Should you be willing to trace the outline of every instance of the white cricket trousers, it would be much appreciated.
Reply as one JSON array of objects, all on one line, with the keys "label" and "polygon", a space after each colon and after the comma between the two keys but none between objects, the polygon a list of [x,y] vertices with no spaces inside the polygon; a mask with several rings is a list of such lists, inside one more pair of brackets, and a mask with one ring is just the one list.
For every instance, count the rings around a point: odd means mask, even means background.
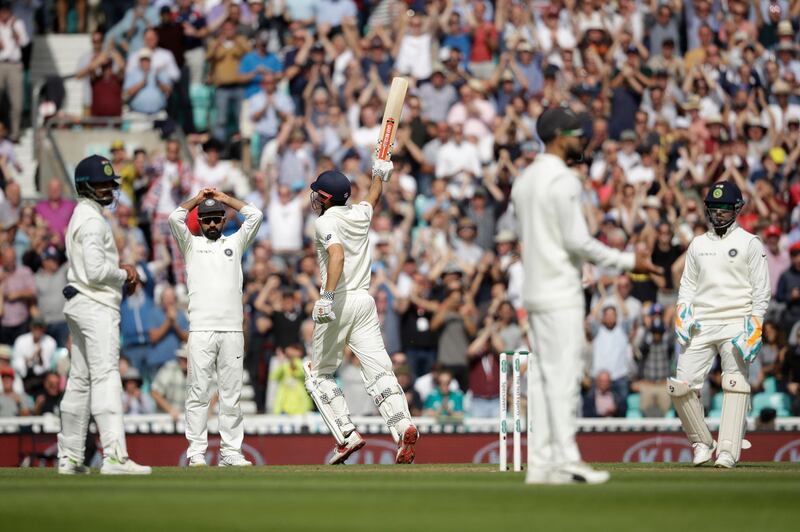
[{"label": "white cricket trousers", "polygon": [[533,349],[528,366],[528,397],[531,420],[528,437],[528,462],[530,467],[547,469],[578,462],[582,459],[575,438],[577,424],[576,419],[582,369],[582,353],[585,341],[583,308],[578,307],[542,312],[529,312],[529,322],[533,336]]},{"label": "white cricket trousers", "polygon": [[677,380],[683,381],[696,391],[700,391],[709,372],[717,354],[719,354],[721,361],[721,368],[723,373],[740,373],[747,378],[749,374],[749,366],[734,350],[731,340],[744,331],[743,320],[739,319],[728,323],[709,325],[702,323],[700,331],[692,337],[688,346],[678,357],[676,375]]},{"label": "white cricket trousers", "polygon": [[243,378],[244,337],[242,332],[193,331],[189,333],[188,348],[188,363],[186,413],[186,437],[189,442],[187,458],[197,455],[204,455],[208,446],[207,428],[211,386],[216,372],[218,381],[219,411],[220,455],[226,456],[240,453],[244,436],[243,417],[240,405],[240,400]]},{"label": "white cricket trousers", "polygon": [[333,307],[336,319],[330,323],[315,324],[313,336],[313,350],[311,368],[316,376],[334,374],[341,364],[345,345],[349,346],[361,364],[361,374],[365,384],[369,384],[380,374],[392,372],[392,364],[384,345],[375,303],[371,295],[366,291],[350,291],[343,294],[337,294]]},{"label": "white cricket trousers", "polygon": [[122,414],[122,388],[119,370],[119,357],[120,315],[119,310],[101,304],[80,293],[65,303],[64,312],[71,335],[70,370],[65,392],[61,402],[61,430],[58,436],[59,456],[65,456],[80,463],[84,460],[85,444],[90,414],[94,416],[102,444],[104,455],[122,459],[127,458],[127,452]]}]

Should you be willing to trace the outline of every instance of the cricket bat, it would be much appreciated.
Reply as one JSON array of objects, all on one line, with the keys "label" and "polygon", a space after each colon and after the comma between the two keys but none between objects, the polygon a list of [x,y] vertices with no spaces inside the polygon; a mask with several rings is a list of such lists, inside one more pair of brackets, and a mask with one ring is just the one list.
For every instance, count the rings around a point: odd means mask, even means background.
[{"label": "cricket bat", "polygon": [[401,77],[395,77],[392,82],[385,107],[376,154],[378,159],[386,161],[390,160],[391,156],[391,151],[394,144],[400,121],[403,106],[408,86],[408,79]]}]

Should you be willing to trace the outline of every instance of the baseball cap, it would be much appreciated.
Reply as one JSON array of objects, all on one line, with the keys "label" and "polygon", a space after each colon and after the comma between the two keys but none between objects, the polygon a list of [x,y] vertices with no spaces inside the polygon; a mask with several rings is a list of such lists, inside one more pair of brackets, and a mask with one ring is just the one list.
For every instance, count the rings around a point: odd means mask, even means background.
[{"label": "baseball cap", "polygon": [[44,260],[48,259],[59,260],[60,258],[60,253],[57,247],[51,245],[51,246],[46,247],[42,254],[42,259]]},{"label": "baseball cap", "polygon": [[496,244],[507,243],[512,243],[517,241],[517,236],[513,231],[505,229],[499,232],[494,240]]},{"label": "baseball cap", "polygon": [[555,138],[562,135],[579,137],[584,135],[581,123],[578,117],[572,110],[562,107],[553,107],[545,110],[538,118],[536,126],[536,130],[537,134],[542,141],[546,143],[552,142]]},{"label": "baseball cap", "polygon": [[800,253],[800,242],[795,242],[789,249],[790,254],[793,255]]},{"label": "baseball cap", "polygon": [[36,327],[37,328],[46,328],[47,326],[43,318],[39,317],[36,317],[31,319],[30,326],[32,328]]},{"label": "baseball cap", "polygon": [[116,139],[111,143],[110,150],[113,151],[120,150],[124,150],[125,146],[124,142],[120,139]]},{"label": "baseball cap", "polygon": [[12,355],[12,347],[6,344],[0,344],[0,359],[3,359],[10,360]]},{"label": "baseball cap", "polygon": [[764,232],[764,236],[765,238],[772,237],[780,237],[781,235],[781,231],[780,229],[777,225],[773,224],[766,228]]},{"label": "baseball cap", "polygon": [[9,377],[14,378],[15,374],[14,370],[10,367],[6,366],[7,367],[0,368],[0,377]]},{"label": "baseball cap", "polygon": [[198,217],[201,218],[214,215],[224,216],[225,212],[225,208],[221,203],[214,199],[208,198],[203,201],[198,207]]},{"label": "baseball cap", "polygon": [[149,48],[142,48],[139,52],[139,59],[148,59],[152,58],[152,50]]}]

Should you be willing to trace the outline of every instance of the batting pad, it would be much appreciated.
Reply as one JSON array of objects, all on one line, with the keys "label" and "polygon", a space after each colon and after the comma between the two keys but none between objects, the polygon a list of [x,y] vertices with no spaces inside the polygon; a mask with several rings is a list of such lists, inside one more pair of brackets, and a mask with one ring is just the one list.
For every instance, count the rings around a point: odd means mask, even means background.
[{"label": "batting pad", "polygon": [[343,391],[336,383],[333,377],[329,375],[314,376],[309,363],[303,365],[305,373],[305,386],[309,394],[316,405],[321,416],[336,440],[337,444],[341,445],[345,443],[346,435],[353,431],[355,427],[350,419],[349,410],[345,400]]},{"label": "batting pad", "polygon": [[[367,393],[372,397],[375,404],[385,421],[395,442],[399,444],[400,436],[410,422],[410,414],[404,393],[396,378],[394,373],[387,372],[377,375],[373,381],[365,385]],[[365,376],[362,371],[362,378]]]},{"label": "batting pad", "polygon": [[704,413],[703,408],[695,391],[685,382],[670,377],[667,382],[667,390],[672,399],[673,404],[682,424],[682,426],[690,442],[695,443],[702,443],[709,446],[713,446],[713,439],[704,418]]},{"label": "batting pad", "polygon": [[738,462],[741,452],[745,426],[745,419],[748,409],[751,390],[745,376],[739,373],[722,373],[723,400],[718,438],[717,457],[722,452],[729,452],[734,460]]}]

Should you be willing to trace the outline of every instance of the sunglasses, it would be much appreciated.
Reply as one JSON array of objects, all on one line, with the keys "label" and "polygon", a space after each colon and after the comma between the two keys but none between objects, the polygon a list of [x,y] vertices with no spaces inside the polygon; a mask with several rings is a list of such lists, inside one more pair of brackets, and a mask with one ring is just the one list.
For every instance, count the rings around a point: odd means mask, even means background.
[{"label": "sunglasses", "polygon": [[212,224],[212,223],[217,225],[221,224],[223,217],[221,216],[213,216],[211,217],[205,217],[200,219],[202,223],[207,224]]}]

